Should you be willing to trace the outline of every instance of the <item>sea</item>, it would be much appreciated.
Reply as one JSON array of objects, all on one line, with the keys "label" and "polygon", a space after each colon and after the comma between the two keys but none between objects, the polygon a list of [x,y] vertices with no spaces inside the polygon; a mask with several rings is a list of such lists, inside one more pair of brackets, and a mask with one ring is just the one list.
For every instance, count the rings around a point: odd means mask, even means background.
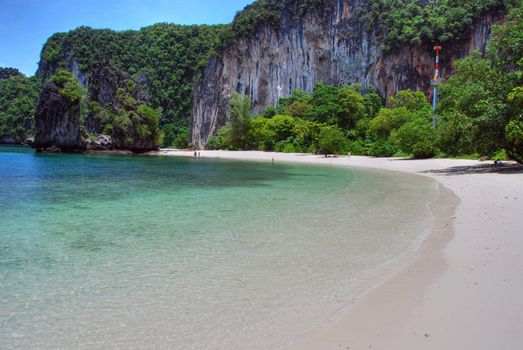
[{"label": "sea", "polygon": [[281,349],[325,326],[364,292],[400,266],[430,230],[432,224],[431,205],[439,195],[438,184],[423,177],[390,172],[283,163],[171,157],[80,154],[38,154],[26,147],[0,146],[0,349]]}]

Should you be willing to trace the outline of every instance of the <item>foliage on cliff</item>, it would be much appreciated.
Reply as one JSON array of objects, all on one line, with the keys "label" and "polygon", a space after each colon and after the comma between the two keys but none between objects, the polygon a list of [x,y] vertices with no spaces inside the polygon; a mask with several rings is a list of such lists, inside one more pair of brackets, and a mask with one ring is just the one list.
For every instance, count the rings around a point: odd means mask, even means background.
[{"label": "foliage on cliff", "polygon": [[[225,26],[183,26],[161,23],[135,31],[118,32],[110,30],[97,30],[87,27],[81,27],[67,33],[58,33],[49,38],[42,51],[39,73],[40,78],[45,79],[58,68],[71,69],[70,65],[73,58],[78,64],[81,71],[90,73],[94,65],[100,62],[109,62],[114,66],[133,75],[144,74],[150,83],[151,97],[151,104],[154,109],[162,107],[161,124],[169,132],[181,130],[188,125],[191,114],[193,87],[195,79],[205,66],[214,49],[221,40]],[[178,135],[167,135],[173,139]]]},{"label": "foliage on cliff", "polygon": [[10,68],[0,67],[0,80],[3,80],[9,78],[13,76],[19,76],[23,75],[18,69],[14,68]]},{"label": "foliage on cliff", "polygon": [[385,35],[385,50],[394,49],[403,44],[418,45],[425,43],[442,43],[452,40],[459,40],[466,34],[474,20],[489,10],[502,9],[518,0],[431,0],[427,1],[415,0],[369,0],[368,6],[360,9],[362,23],[369,29],[374,29]]},{"label": "foliage on cliff", "polygon": [[85,98],[85,91],[80,85],[77,79],[68,71],[63,69],[59,69],[56,73],[51,79],[59,88],[59,93],[73,103],[77,103],[82,102],[82,98]]},{"label": "foliage on cliff", "polygon": [[133,95],[135,81],[126,81],[125,86],[117,88],[116,93],[115,100],[112,108],[105,108],[95,101],[92,101],[89,106],[89,116],[94,119],[96,125],[100,125],[97,131],[111,136],[113,141],[113,147],[121,149],[130,149],[136,151],[150,150],[160,145],[163,133],[160,129],[159,125],[161,110],[153,108],[143,101],[137,100]]},{"label": "foliage on cliff", "polygon": [[[516,4],[518,0],[374,0],[369,0],[357,5],[354,9],[358,14],[362,28],[380,33],[385,37],[384,47],[385,51],[392,50],[404,44],[417,46],[424,43],[445,42],[462,38],[474,21],[489,10],[504,9],[508,6]],[[286,16],[295,21],[301,19],[308,11],[313,10],[320,14],[327,19],[337,5],[335,1],[325,0],[258,0],[237,14],[232,24],[232,31],[234,36],[249,35],[254,34],[261,25],[269,25],[275,27],[279,27]]]},{"label": "foliage on cliff", "polygon": [[449,155],[455,155],[475,153],[482,155],[490,155],[500,148],[505,148],[512,158],[523,161],[523,135],[520,131],[523,127],[523,97],[521,92],[523,88],[523,77],[522,73],[523,63],[522,55],[523,51],[523,5],[519,5],[511,9],[504,23],[494,28],[492,40],[489,44],[489,57],[483,58],[477,53],[458,62],[455,73],[442,87],[442,99],[438,110],[440,145]]},{"label": "foliage on cliff", "polygon": [[254,34],[259,26],[268,24],[274,27],[279,27],[286,14],[292,21],[298,21],[311,9],[321,10],[323,15],[328,15],[332,10],[331,6],[332,2],[327,0],[303,0],[299,1],[293,0],[259,0],[247,6],[242,11],[238,11],[232,23],[232,32],[235,37]]},{"label": "foliage on cliff", "polygon": [[[349,152],[374,156],[411,155],[421,158],[436,156],[456,156],[471,155],[477,157],[484,156],[497,158],[505,154],[523,163],[523,54],[523,8],[521,1],[515,6],[508,6],[509,11],[504,23],[494,27],[487,58],[476,53],[457,62],[454,73],[441,87],[441,99],[436,115],[436,129],[432,125],[433,112],[427,96],[421,92],[401,91],[389,98],[384,108],[380,96],[370,89],[364,90],[357,84],[338,87],[317,83],[311,95],[296,90],[291,96],[281,99],[276,109],[268,107],[266,111],[246,124],[247,133],[246,140],[240,144],[234,142],[235,130],[228,125],[219,131],[217,136],[211,139],[210,147],[272,150],[288,152],[306,152],[315,151],[326,153],[325,144],[337,146],[330,147],[328,152],[339,153]],[[459,5],[475,13],[500,5],[494,2],[478,3],[463,1]],[[427,6],[434,5],[457,6],[457,3],[441,1],[437,4],[429,2]],[[398,3],[390,0],[389,4]]]},{"label": "foliage on cliff", "polygon": [[[142,93],[133,79],[125,79],[130,76],[113,68],[96,72],[105,78],[109,78],[110,82],[105,81],[104,87],[98,87],[99,81],[93,82],[89,90],[82,88],[77,79],[68,70],[60,69],[48,80],[44,89],[36,115],[36,135],[35,146],[40,149],[44,149],[56,147],[70,151],[82,151],[86,149],[105,150],[116,150],[123,149],[135,152],[142,152],[156,149],[161,141],[162,133],[159,127],[160,110],[150,107],[145,100],[141,99]],[[102,96],[101,103],[90,98],[93,96]],[[64,129],[64,124],[68,127],[62,132],[56,132],[57,129]],[[97,141],[98,136],[104,143]],[[109,102],[106,96],[112,96]],[[69,135],[78,135],[73,137]]]},{"label": "foliage on cliff", "polygon": [[17,71],[1,69],[2,74],[5,78],[0,79],[0,139],[9,140],[16,142],[22,142],[33,135],[34,114],[38,100],[40,89],[35,79],[26,77]]}]

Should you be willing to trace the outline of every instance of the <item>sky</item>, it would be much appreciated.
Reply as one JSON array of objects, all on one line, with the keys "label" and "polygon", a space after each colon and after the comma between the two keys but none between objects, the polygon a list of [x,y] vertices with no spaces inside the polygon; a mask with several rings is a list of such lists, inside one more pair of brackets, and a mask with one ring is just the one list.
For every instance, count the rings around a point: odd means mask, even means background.
[{"label": "sky", "polygon": [[166,22],[180,24],[219,24],[231,22],[236,12],[242,9],[254,0],[0,0],[0,67],[15,67],[28,76],[35,75],[41,49],[46,40],[54,33],[68,31],[83,25],[95,28],[106,28],[117,30],[137,29],[159,22]]}]

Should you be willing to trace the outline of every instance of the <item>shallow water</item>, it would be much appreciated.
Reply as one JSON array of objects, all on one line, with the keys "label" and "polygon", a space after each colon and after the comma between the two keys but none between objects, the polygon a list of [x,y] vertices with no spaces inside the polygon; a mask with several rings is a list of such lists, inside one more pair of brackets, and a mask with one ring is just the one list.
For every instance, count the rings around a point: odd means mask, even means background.
[{"label": "shallow water", "polygon": [[0,147],[0,349],[42,349],[61,348],[105,349],[109,348],[144,349],[276,349],[320,326],[388,271],[408,252],[431,223],[428,203],[438,195],[438,185],[421,177],[390,173],[297,165],[160,157],[89,155],[40,155],[22,147]]}]

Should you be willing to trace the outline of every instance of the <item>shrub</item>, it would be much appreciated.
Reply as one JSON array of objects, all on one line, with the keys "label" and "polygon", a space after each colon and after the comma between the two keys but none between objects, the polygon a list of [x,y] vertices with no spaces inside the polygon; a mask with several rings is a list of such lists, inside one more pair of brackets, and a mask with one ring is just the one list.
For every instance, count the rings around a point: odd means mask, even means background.
[{"label": "shrub", "polygon": [[395,131],[393,131],[391,138],[400,149],[404,152],[413,154],[417,158],[428,158],[433,157],[436,153],[436,134],[431,124],[428,120],[422,118],[418,118],[405,124]]},{"label": "shrub", "polygon": [[519,120],[513,120],[509,123],[505,129],[506,137],[509,145],[508,152],[510,156],[520,163],[523,163],[523,121]]},{"label": "shrub", "polygon": [[334,126],[323,126],[320,130],[318,141],[318,151],[322,154],[326,155],[331,154],[339,154],[345,143],[346,142],[342,131],[338,128]]},{"label": "shrub", "polygon": [[490,157],[492,161],[493,160],[505,161],[509,160],[509,158],[505,149],[501,149],[496,152]]},{"label": "shrub", "polygon": [[189,143],[189,129],[187,128],[183,128],[175,138],[173,143],[174,147],[180,149],[184,149],[188,147]]},{"label": "shrub", "polygon": [[375,157],[390,157],[397,153],[398,150],[392,143],[385,139],[379,139],[375,141],[370,143],[368,150],[368,155]]},{"label": "shrub", "polygon": [[375,139],[382,138],[387,138],[393,130],[398,128],[407,122],[412,120],[416,118],[416,114],[405,107],[401,107],[397,108],[382,108],[376,117],[370,120],[367,133],[370,137]]},{"label": "shrub", "polygon": [[218,129],[217,134],[209,138],[206,147],[207,149],[216,150],[222,149],[225,150],[233,149],[232,144],[232,140],[230,123],[227,123],[226,125]]},{"label": "shrub", "polygon": [[52,80],[59,88],[59,93],[63,96],[67,97],[72,103],[79,103],[83,95],[83,90],[78,81],[69,71],[60,68],[52,78]]},{"label": "shrub", "polygon": [[347,148],[347,152],[349,152],[353,155],[363,155],[367,154],[367,150],[363,142],[359,140],[354,140],[356,141],[351,141],[347,143],[346,148]]}]

